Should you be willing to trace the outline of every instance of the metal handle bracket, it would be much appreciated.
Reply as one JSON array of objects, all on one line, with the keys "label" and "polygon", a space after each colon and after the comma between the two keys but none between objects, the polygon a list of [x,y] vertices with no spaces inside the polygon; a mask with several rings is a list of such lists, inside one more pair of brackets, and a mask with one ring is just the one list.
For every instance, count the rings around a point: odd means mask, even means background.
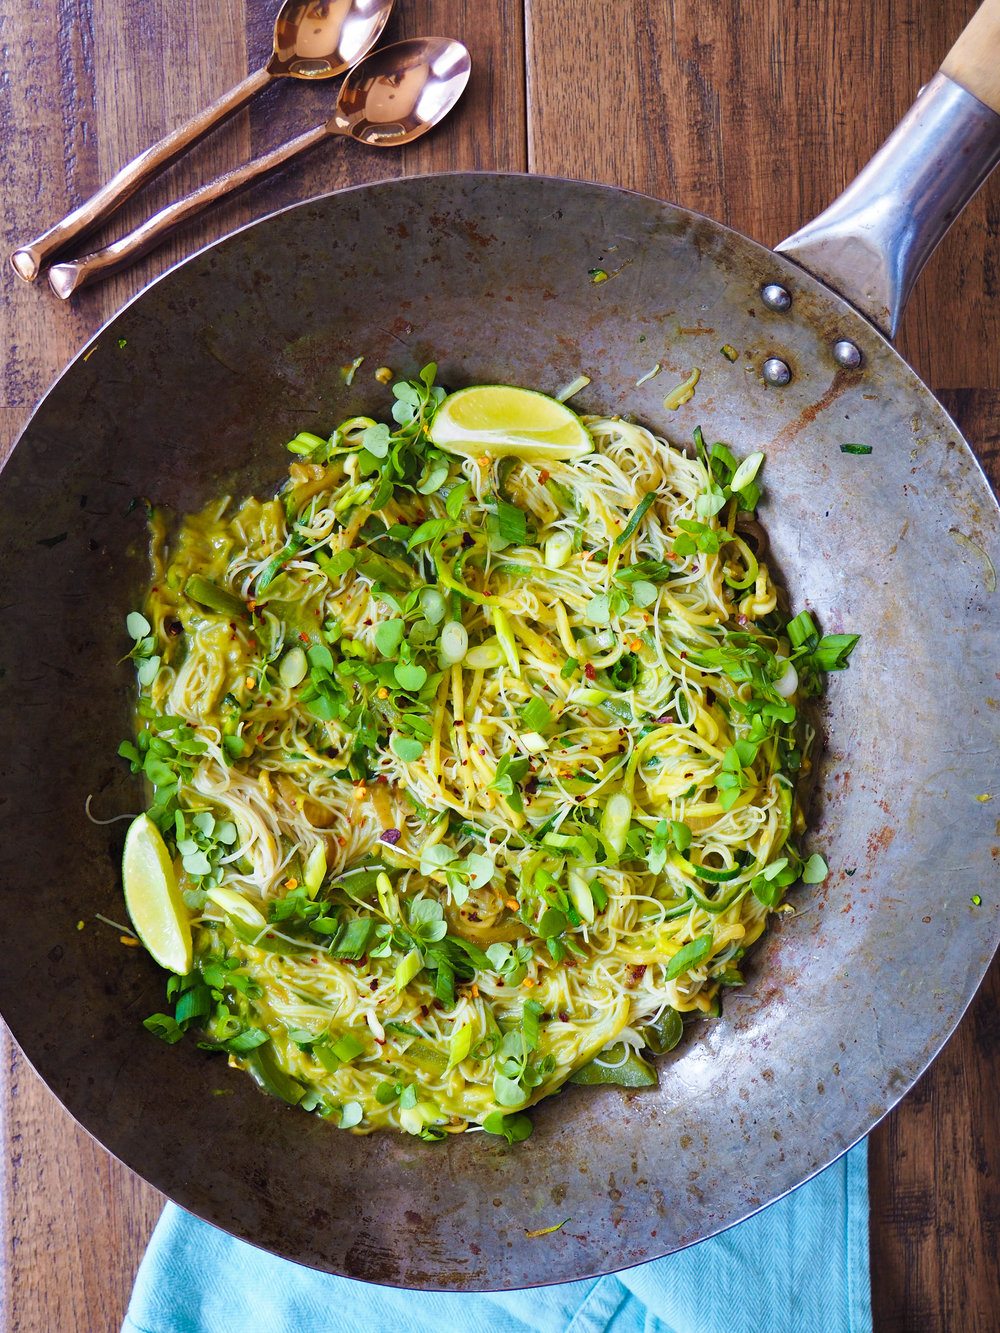
[{"label": "metal handle bracket", "polygon": [[949,228],[1000,160],[1000,116],[940,71],[925,87],[894,132],[846,190],[825,211],[775,248],[846,298],[892,339],[898,330],[905,304],[919,273]]}]

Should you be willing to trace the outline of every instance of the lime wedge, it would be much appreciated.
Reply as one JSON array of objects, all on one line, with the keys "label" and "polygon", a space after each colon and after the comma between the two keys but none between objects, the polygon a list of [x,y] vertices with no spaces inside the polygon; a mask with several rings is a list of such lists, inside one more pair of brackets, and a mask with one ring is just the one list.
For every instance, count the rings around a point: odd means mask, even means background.
[{"label": "lime wedge", "polygon": [[189,915],[182,898],[168,849],[157,827],[145,813],[131,823],[125,839],[122,868],[125,903],[132,923],[142,943],[157,963],[174,973],[185,974],[192,968],[193,949]]},{"label": "lime wedge", "polygon": [[565,405],[541,393],[506,385],[481,385],[459,390],[446,398],[436,412],[430,430],[431,443],[448,452],[468,457],[511,455],[535,464],[579,458],[593,451],[593,441],[579,417]]}]

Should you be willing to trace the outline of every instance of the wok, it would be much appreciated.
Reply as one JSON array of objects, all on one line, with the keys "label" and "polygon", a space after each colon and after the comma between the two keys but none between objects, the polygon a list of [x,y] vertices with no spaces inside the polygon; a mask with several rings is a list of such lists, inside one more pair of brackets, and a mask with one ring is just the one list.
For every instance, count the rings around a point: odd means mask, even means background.
[{"label": "wok", "polygon": [[[7,593],[0,653],[0,883],[2,887],[0,1009],[29,1059],[75,1117],[124,1162],[187,1209],[266,1249],[330,1271],[417,1288],[496,1289],[578,1278],[651,1259],[719,1231],[804,1181],[857,1141],[909,1089],[960,1019],[994,952],[1000,927],[990,869],[995,809],[975,797],[999,791],[996,696],[998,509],[970,450],[943,409],[856,305],[891,332],[917,269],[1000,150],[1000,116],[942,73],[849,194],[778,254],[685,209],[619,190],[554,179],[466,174],[388,182],[315,199],[253,224],[181,264],[123,308],[70,366],[38,407],[1,478],[0,545]],[[385,409],[388,393],[361,375],[347,388],[339,368],[360,354],[406,375],[435,357],[449,386],[499,379],[552,390],[586,371],[581,409],[630,412],[681,442],[699,425],[740,452],[767,450],[765,523],[795,607],[817,607],[826,629],[862,632],[850,669],[831,682],[813,840],[834,869],[825,885],[795,891],[796,916],[776,922],[721,1019],[699,1023],[661,1067],[659,1090],[570,1089],[534,1111],[535,1137],[515,1148],[473,1133],[434,1147],[403,1137],[353,1137],[259,1094],[248,1078],[187,1043],[168,1049],[143,1030],[140,1018],[162,1006],[162,973],[93,916],[122,919],[118,864],[124,825],[96,826],[84,816],[88,793],[99,818],[139,809],[143,796],[114,751],[130,728],[131,686],[120,626],[146,578],[143,496],[184,510],[227,488],[239,493],[271,487],[285,468],[284,442],[299,429],[326,430],[347,414]],[[664,412],[663,392],[699,366],[696,397],[676,413]],[[790,382],[776,387],[760,373],[768,359],[786,364]],[[788,309],[771,309],[760,293],[775,283],[792,296]],[[524,1233],[568,1218],[561,1230],[537,1239]],[[843,443],[871,445],[868,456],[841,452]],[[663,374],[635,387],[657,360]]]}]

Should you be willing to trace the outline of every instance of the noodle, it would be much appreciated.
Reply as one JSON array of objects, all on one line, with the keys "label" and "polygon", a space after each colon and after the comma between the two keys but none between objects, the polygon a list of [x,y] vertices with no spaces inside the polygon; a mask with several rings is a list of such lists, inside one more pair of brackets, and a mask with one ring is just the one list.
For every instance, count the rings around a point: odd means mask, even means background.
[{"label": "noodle", "polygon": [[[794,642],[780,591],[736,527],[753,510],[757,487],[728,491],[737,463],[722,445],[688,454],[621,418],[584,418],[594,451],[571,462],[456,458],[428,445],[427,424],[442,395],[426,378],[410,384],[392,434],[364,417],[343,424],[327,442],[299,436],[289,477],[276,500],[215,501],[168,534],[161,516],[153,524],[154,583],[145,606],[158,663],[141,671],[137,757],[155,786],[152,815],[177,851],[186,899],[195,917],[196,970],[173,985],[184,1019],[277,1094],[361,1132],[390,1127],[432,1138],[473,1125],[524,1137],[517,1114],[576,1075],[583,1081],[655,1082],[641,1049],[663,1046],[664,1018],[719,1011],[721,989],[741,983],[740,960],[803,867],[789,840],[805,828],[794,786],[812,761],[801,696],[822,686],[815,638]],[[798,690],[781,689],[791,657],[798,663]]]}]

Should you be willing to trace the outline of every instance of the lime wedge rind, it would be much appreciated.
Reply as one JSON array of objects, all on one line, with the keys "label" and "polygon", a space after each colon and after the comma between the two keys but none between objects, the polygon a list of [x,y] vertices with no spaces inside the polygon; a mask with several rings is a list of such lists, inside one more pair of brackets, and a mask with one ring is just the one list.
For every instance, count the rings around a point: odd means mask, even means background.
[{"label": "lime wedge rind", "polygon": [[193,946],[189,914],[182,897],[168,849],[159,830],[147,814],[141,814],[130,824],[124,844],[122,866],[124,897],[131,922],[145,948],[159,965],[179,975],[190,971],[193,958]]}]

